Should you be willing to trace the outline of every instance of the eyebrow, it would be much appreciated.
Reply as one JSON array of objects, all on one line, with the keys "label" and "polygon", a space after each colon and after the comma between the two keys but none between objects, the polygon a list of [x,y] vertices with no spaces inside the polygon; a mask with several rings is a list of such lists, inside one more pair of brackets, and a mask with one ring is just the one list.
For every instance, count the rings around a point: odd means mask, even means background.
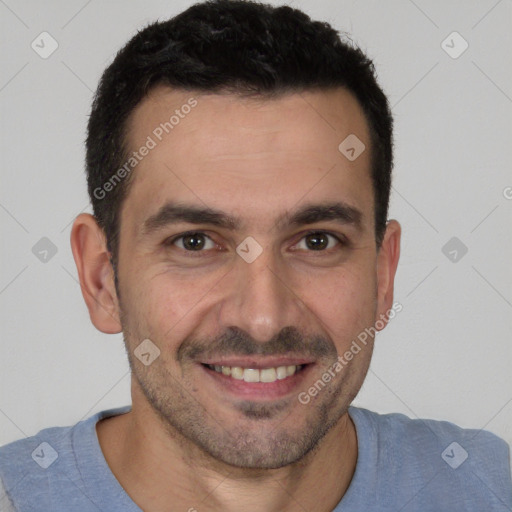
[{"label": "eyebrow", "polygon": [[[156,213],[145,220],[142,229],[142,235],[147,236],[169,225],[182,222],[200,225],[206,224],[232,231],[239,230],[243,224],[240,218],[231,216],[221,211],[210,208],[181,203],[168,202],[159,209]],[[343,202],[342,201],[316,204],[307,204],[292,212],[286,212],[277,219],[276,226],[279,229],[311,224],[323,221],[335,221],[343,225],[353,225],[356,229],[361,229],[363,215],[360,210]]]}]

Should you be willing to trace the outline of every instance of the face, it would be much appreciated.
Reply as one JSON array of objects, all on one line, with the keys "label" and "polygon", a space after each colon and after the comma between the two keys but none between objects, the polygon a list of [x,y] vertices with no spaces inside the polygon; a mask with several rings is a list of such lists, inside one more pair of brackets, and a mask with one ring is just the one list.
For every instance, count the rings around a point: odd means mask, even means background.
[{"label": "face", "polygon": [[[372,339],[324,386],[318,386],[314,396],[308,392],[350,347],[352,342],[389,307],[388,262],[376,247],[368,128],[358,102],[345,90],[297,94],[271,100],[242,99],[229,95],[200,95],[160,88],[153,91],[136,109],[129,123],[128,140],[132,149],[154,145],[133,170],[131,187],[122,208],[118,267],[120,316],[133,374],[134,410],[142,399],[154,409],[168,431],[179,434],[213,458],[238,467],[277,468],[301,459],[342,418],[361,385],[370,362]],[[351,133],[363,142],[366,149],[352,162],[337,147]],[[180,114],[167,134],[162,126],[177,109]],[[145,339],[146,364],[134,356]],[[298,399],[307,392],[311,400]]]}]

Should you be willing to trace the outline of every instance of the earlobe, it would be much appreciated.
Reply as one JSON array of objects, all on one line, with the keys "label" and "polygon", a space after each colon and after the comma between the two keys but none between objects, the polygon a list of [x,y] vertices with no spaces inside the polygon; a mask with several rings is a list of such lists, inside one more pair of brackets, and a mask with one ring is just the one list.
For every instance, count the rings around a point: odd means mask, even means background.
[{"label": "earlobe", "polygon": [[119,305],[115,288],[113,271],[106,245],[106,240],[103,232],[92,215],[84,213],[75,218],[71,233],[71,246],[79,277],[82,293],[90,314],[91,321],[97,329],[105,333],[112,334],[121,332]]},{"label": "earlobe", "polygon": [[378,302],[377,315],[377,319],[382,320],[387,324],[388,315],[393,306],[394,282],[395,276],[400,254],[401,226],[396,220],[390,220],[387,225],[385,235],[377,256],[377,298]]}]

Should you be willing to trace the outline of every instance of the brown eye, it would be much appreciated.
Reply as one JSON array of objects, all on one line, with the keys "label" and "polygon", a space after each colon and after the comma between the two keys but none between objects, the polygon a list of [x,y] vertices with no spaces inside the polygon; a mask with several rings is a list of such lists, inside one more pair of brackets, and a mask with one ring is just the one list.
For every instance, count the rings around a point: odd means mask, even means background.
[{"label": "brown eye", "polygon": [[337,237],[331,234],[324,232],[311,232],[304,236],[299,243],[296,248],[309,251],[323,251],[332,248],[336,246],[336,244],[340,245],[342,244],[341,240]]},{"label": "brown eye", "polygon": [[211,239],[207,235],[197,232],[189,233],[182,235],[174,240],[173,243],[182,249],[188,251],[199,252],[205,249],[210,249],[215,247],[215,245]]},{"label": "brown eye", "polygon": [[316,250],[323,250],[328,246],[329,242],[328,238],[325,233],[314,233],[306,237],[306,244],[309,249]]}]

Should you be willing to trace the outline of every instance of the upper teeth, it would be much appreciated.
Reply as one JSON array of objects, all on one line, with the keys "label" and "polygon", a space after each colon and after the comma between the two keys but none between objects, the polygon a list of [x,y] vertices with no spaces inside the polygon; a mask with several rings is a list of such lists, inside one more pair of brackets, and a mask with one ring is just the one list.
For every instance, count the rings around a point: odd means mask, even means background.
[{"label": "upper teeth", "polygon": [[295,374],[297,370],[303,366],[301,365],[293,365],[274,367],[262,369],[257,369],[214,365],[207,365],[212,369],[227,376],[230,376],[235,379],[253,383],[256,382],[260,382],[269,383],[284,379]]}]

